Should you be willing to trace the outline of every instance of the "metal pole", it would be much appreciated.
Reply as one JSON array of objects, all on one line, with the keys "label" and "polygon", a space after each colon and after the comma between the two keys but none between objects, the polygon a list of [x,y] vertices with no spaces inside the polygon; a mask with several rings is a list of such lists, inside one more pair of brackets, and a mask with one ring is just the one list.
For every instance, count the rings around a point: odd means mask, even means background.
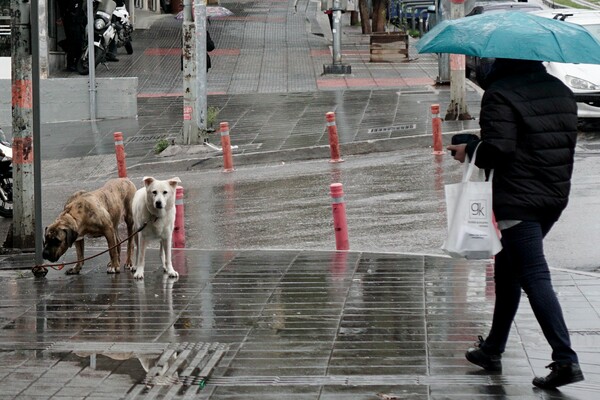
[{"label": "metal pole", "polygon": [[206,72],[206,44],[207,40],[206,35],[206,0],[195,0],[194,14],[195,28],[195,45],[196,51],[195,55],[197,80],[196,78],[196,120],[198,128],[199,137],[192,138],[192,144],[198,143],[200,138],[203,143],[206,139],[206,126],[207,104]]},{"label": "metal pole", "polygon": [[177,139],[179,143],[187,145],[192,144],[192,137],[197,143],[198,133],[198,126],[196,123],[196,115],[195,111],[196,99],[196,78],[195,47],[194,41],[195,37],[195,28],[192,16],[192,4],[193,0],[184,0],[182,38],[183,42],[182,47],[183,88],[184,89],[183,108],[183,127],[182,136]]},{"label": "metal pole", "polygon": [[[438,77],[436,83],[439,84],[446,84],[450,82],[450,73],[449,58],[449,54],[443,53],[439,54],[438,61]],[[442,12],[442,0],[435,0],[436,24],[440,24],[445,17]]]},{"label": "metal pole", "polygon": [[[465,56],[461,54],[450,54],[450,73],[451,95],[451,101],[444,120],[463,120],[472,119],[467,110],[466,100],[465,77]],[[451,5],[451,19],[457,19],[463,17],[465,13],[464,0],[452,0]]]},{"label": "metal pole", "polygon": [[31,10],[32,56],[32,91],[33,125],[33,166],[34,200],[34,226],[35,248],[35,262],[37,266],[43,264],[42,250],[43,234],[42,223],[41,168],[41,129],[40,116],[41,112],[40,101],[40,48],[39,41],[34,39],[40,37],[39,13],[39,3],[34,1]]},{"label": "metal pole", "polygon": [[333,29],[332,33],[333,35],[333,64],[342,64],[341,47],[341,19],[340,0],[334,0],[333,5]]},{"label": "metal pole", "polygon": [[351,66],[342,64],[341,43],[342,30],[341,28],[342,6],[340,0],[334,0],[332,4],[332,10],[333,22],[332,26],[333,44],[332,52],[333,57],[333,61],[331,65],[324,64],[324,74],[351,74]]},{"label": "metal pole", "polygon": [[33,205],[33,142],[31,128],[33,112],[31,40],[30,19],[30,4],[28,0],[12,0],[11,4],[12,12],[11,24],[12,60],[12,118],[13,140],[13,212],[13,247],[25,250],[31,250],[35,248]]},{"label": "metal pole", "polygon": [[96,94],[95,71],[95,57],[94,34],[93,13],[94,15],[93,4],[93,0],[87,0],[87,26],[88,48],[89,79],[88,83],[89,85],[90,120],[96,120]]}]

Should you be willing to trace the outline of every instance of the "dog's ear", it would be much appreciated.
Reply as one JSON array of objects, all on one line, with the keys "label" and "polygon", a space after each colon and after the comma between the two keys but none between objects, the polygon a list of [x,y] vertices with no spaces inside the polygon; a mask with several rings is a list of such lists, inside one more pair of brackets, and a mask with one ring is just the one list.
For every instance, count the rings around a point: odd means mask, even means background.
[{"label": "dog's ear", "polygon": [[145,187],[147,187],[153,183],[155,179],[152,177],[144,177],[143,180]]},{"label": "dog's ear", "polygon": [[78,233],[75,230],[71,229],[64,229],[66,236],[66,240],[69,248],[70,247],[71,247],[78,237]]},{"label": "dog's ear", "polygon": [[174,177],[170,179],[169,178],[168,182],[172,187],[176,188],[178,183],[182,183],[181,182],[180,178],[176,177]]}]

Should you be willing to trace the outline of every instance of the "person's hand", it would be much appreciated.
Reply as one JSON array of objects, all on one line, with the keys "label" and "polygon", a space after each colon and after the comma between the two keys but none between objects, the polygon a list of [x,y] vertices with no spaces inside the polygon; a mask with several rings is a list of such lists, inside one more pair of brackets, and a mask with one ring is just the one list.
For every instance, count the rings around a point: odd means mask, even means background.
[{"label": "person's hand", "polygon": [[466,144],[458,144],[454,145],[451,145],[447,146],[447,150],[453,151],[455,152],[453,158],[458,161],[462,163],[465,161],[466,155]]}]

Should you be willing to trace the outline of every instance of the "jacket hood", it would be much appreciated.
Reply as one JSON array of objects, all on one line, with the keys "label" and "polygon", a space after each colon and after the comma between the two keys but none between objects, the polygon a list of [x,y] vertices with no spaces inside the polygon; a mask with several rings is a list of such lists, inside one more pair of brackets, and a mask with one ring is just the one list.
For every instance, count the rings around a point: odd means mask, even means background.
[{"label": "jacket hood", "polygon": [[510,75],[519,75],[542,71],[546,71],[542,61],[497,58],[492,65],[489,73],[486,75],[481,83],[481,87],[485,90],[494,82]]}]

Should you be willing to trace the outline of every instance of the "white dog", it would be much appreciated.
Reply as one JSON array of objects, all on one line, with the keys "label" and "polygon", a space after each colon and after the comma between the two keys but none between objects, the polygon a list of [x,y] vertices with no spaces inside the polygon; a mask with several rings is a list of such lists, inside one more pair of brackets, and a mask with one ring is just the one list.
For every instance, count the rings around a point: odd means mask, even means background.
[{"label": "white dog", "polygon": [[135,264],[131,267],[135,279],[144,279],[145,254],[148,241],[160,239],[160,253],[163,269],[171,278],[178,278],[178,273],[173,268],[171,258],[172,241],[176,212],[175,205],[177,184],[182,181],[177,177],[162,181],[151,177],[143,177],[144,187],[137,190],[132,203],[133,218],[136,231],[145,224],[147,225],[135,236],[136,250]]}]

